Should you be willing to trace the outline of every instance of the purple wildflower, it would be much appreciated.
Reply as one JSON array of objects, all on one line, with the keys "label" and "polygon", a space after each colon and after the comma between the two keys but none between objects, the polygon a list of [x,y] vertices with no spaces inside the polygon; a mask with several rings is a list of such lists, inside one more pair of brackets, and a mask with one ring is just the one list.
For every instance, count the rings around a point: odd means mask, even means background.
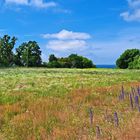
[{"label": "purple wildflower", "polygon": [[140,97],[140,87],[138,85],[137,90],[137,92]]},{"label": "purple wildflower", "polygon": [[135,107],[138,107],[139,105],[139,97],[137,96],[135,96]]},{"label": "purple wildflower", "polygon": [[131,92],[130,94],[130,105],[133,110],[134,105],[133,107],[133,100]]},{"label": "purple wildflower", "polygon": [[124,87],[122,86],[120,95],[119,96],[119,100],[124,100],[125,94]]},{"label": "purple wildflower", "polygon": [[99,126],[96,126],[96,136],[98,140],[101,136],[101,131]]},{"label": "purple wildflower", "polygon": [[122,91],[121,92],[122,96],[122,100],[124,100],[125,92],[124,90],[124,86],[122,86]]},{"label": "purple wildflower", "polygon": [[114,122],[116,127],[120,126],[119,125],[119,120],[117,112],[115,112],[114,115]]}]

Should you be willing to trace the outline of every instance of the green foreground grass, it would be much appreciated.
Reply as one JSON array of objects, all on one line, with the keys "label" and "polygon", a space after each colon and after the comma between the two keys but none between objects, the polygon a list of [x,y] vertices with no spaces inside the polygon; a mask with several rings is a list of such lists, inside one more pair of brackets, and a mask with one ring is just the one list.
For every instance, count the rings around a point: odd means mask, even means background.
[{"label": "green foreground grass", "polygon": [[[124,85],[126,91],[129,92],[131,87],[140,85],[140,70],[130,70],[108,69],[55,69],[33,68],[16,68],[14,69],[0,69],[0,129],[1,139],[8,140],[29,140],[66,139],[91,139],[95,138],[96,134],[96,125],[100,125],[102,132],[102,138],[106,139],[108,138],[115,139],[119,135],[122,130],[127,129],[127,124],[137,113],[130,110],[129,107],[129,101],[127,100],[123,102],[118,102],[118,96],[122,85]],[[117,111],[120,116],[120,124],[119,128],[115,128],[113,121],[107,122],[104,117],[106,111],[108,111],[108,115],[112,117],[113,112]],[[91,126],[89,122],[89,115],[88,110],[92,106],[94,110],[94,124]]]}]

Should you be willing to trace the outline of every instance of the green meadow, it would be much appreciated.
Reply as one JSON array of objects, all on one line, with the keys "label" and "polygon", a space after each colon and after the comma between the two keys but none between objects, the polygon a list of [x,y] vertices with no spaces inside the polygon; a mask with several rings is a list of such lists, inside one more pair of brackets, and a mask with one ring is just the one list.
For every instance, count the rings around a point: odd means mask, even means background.
[{"label": "green meadow", "polygon": [[[90,140],[99,138],[100,139],[111,139],[126,138],[127,134],[133,127],[134,123],[139,116],[139,112],[137,108],[131,109],[130,105],[129,96],[132,87],[136,89],[140,86],[140,71],[138,70],[103,69],[56,69],[34,68],[10,68],[8,69],[0,69],[0,139],[5,140],[76,140]],[[118,99],[123,85],[125,92],[125,98],[123,101]],[[118,126],[115,125],[114,112],[117,112],[118,118]],[[98,125],[100,131],[96,130]]]}]

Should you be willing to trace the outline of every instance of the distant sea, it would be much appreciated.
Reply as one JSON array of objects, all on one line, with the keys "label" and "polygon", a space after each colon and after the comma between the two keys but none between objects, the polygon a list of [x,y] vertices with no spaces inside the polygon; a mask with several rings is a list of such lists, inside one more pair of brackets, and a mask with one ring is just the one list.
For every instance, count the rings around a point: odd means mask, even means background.
[{"label": "distant sea", "polygon": [[116,68],[116,65],[108,65],[104,64],[102,65],[96,65],[97,68],[111,68],[109,69],[113,68]]}]

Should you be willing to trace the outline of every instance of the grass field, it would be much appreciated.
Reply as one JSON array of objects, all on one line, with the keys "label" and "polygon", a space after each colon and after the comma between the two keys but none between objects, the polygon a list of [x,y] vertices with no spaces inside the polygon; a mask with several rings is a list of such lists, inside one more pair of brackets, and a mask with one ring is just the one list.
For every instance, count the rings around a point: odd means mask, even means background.
[{"label": "grass field", "polygon": [[[41,68],[37,69],[15,68],[17,69],[0,69],[0,140],[91,140],[99,138],[100,139],[132,139],[136,134],[134,133],[135,129],[135,125],[137,125],[137,120],[140,120],[139,115],[140,117],[137,107],[131,109],[131,104],[129,98],[129,94],[131,92],[131,87],[135,88],[135,93],[138,86],[140,86],[140,71],[136,70],[99,69],[87,69],[83,70],[77,69],[45,69]],[[122,95],[122,84],[124,87],[124,98],[119,99],[119,96]],[[133,96],[136,96],[134,92]]]}]

